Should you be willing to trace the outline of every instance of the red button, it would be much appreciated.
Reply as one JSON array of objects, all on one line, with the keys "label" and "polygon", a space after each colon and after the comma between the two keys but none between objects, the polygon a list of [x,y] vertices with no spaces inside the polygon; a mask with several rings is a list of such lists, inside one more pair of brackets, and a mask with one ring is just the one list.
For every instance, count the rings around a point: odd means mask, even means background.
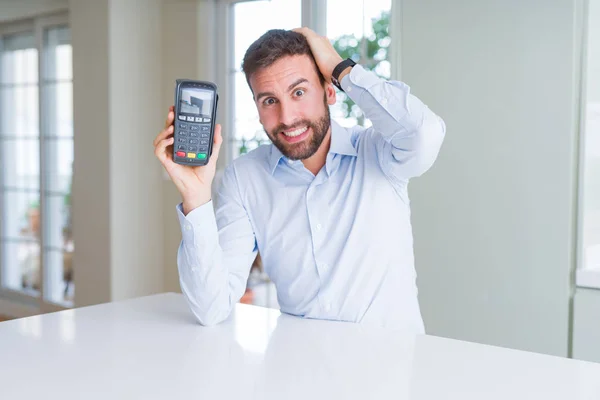
[{"label": "red button", "polygon": [[175,154],[179,157],[185,157],[186,155],[187,154],[183,151],[179,151]]}]

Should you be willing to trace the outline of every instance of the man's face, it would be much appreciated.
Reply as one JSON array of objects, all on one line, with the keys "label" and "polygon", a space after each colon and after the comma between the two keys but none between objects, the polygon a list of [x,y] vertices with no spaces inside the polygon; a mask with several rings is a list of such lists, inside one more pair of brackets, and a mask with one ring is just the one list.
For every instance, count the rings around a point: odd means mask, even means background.
[{"label": "man's face", "polygon": [[304,55],[283,57],[269,67],[258,71],[251,76],[250,81],[261,123],[271,141],[288,158],[298,160],[309,158],[318,150],[330,127],[330,118],[328,104],[335,104],[335,91],[331,84],[326,84],[325,89],[321,84],[314,64],[308,56]]}]

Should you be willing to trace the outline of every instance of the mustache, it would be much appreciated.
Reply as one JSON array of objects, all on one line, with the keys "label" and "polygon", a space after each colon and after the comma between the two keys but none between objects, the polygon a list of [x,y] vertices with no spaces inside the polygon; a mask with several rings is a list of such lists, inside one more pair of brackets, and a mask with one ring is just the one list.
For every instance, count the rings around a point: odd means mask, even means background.
[{"label": "mustache", "polygon": [[278,126],[273,130],[273,134],[274,136],[278,133],[284,131],[293,129],[304,126],[312,127],[313,124],[310,121],[306,120],[302,120],[294,123],[295,124],[289,125],[281,124]]}]

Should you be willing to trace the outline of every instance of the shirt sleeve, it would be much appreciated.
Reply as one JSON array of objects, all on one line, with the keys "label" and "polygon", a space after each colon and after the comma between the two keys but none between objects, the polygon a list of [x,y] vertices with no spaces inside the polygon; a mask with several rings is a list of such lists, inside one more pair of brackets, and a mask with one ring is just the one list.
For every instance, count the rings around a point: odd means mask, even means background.
[{"label": "shirt sleeve", "polygon": [[233,165],[225,170],[222,181],[217,192],[217,207],[214,211],[212,201],[201,206],[184,215],[181,203],[176,207],[181,228],[182,238],[177,255],[177,261],[181,288],[190,308],[200,324],[208,326],[218,324],[227,318],[244,293],[250,269],[257,252],[255,234],[248,215],[242,203]]},{"label": "shirt sleeve", "polygon": [[355,65],[348,74],[343,77],[341,84],[345,92],[360,108],[373,125],[367,132],[369,139],[374,141],[377,151],[377,156],[382,169],[393,182],[405,181],[413,177],[421,175],[431,167],[437,157],[444,138],[446,129],[444,121],[430,110],[423,102],[410,93],[410,87],[401,81],[386,81],[359,65]]}]

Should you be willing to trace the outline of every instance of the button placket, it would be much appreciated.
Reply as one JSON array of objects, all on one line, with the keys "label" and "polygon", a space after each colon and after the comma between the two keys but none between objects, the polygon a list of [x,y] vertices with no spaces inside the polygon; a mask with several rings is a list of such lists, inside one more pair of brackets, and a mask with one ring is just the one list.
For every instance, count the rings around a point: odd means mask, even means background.
[{"label": "button placket", "polygon": [[315,216],[318,212],[318,207],[312,205],[315,203],[313,201],[315,194],[316,187],[313,182],[308,188],[306,192],[306,203],[308,215],[308,220],[309,228],[312,232],[311,237],[313,248],[313,259],[317,274],[322,277],[324,272],[323,267],[319,261],[318,253],[322,243],[322,239],[318,233],[317,225],[321,225],[316,221],[318,220]]}]

